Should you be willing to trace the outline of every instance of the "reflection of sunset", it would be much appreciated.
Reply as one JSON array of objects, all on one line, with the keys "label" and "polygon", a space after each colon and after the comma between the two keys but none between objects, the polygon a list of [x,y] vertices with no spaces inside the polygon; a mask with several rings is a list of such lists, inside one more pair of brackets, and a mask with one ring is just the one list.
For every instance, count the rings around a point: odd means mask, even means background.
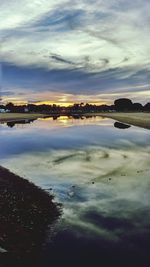
[{"label": "reflection of sunset", "polygon": [[41,118],[37,120],[40,121],[42,121],[42,123],[44,122],[48,122],[48,120],[51,124],[52,125],[60,125],[69,126],[71,121],[72,121],[72,119],[70,120],[67,116],[63,116],[57,117],[54,116],[54,117]]},{"label": "reflection of sunset", "polygon": [[[101,117],[100,116],[96,117],[88,117],[90,118],[83,117],[76,119],[70,116],[70,117],[65,116],[61,116],[56,118],[57,117],[39,118],[37,121],[38,125],[43,128],[46,129],[58,128],[65,127],[82,126],[99,125],[108,126],[112,125],[112,121],[110,119]],[[36,126],[36,121],[34,125]],[[47,123],[48,121],[49,123],[49,124]]]},{"label": "reflection of sunset", "polygon": [[58,118],[58,122],[59,121],[65,126],[66,125],[67,127],[68,121],[68,117],[66,116],[61,116]]}]

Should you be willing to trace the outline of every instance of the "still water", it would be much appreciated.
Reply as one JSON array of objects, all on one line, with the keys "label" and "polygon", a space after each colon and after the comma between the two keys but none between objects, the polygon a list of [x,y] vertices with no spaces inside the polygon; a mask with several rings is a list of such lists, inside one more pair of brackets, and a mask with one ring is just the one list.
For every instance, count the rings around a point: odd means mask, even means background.
[{"label": "still water", "polygon": [[[61,217],[54,227],[52,235],[47,234],[47,243],[46,248],[39,258],[36,267],[61,266],[89,266],[93,267],[100,266],[104,267],[115,266],[124,266],[128,267],[132,266],[148,267],[150,263],[149,247],[150,243],[150,135],[148,130],[132,126],[133,127],[114,127],[114,121],[109,119],[104,119],[100,117],[73,119],[74,118],[61,117],[54,120],[53,118],[41,119],[28,123],[9,123],[0,125],[0,164],[23,177],[28,179],[34,183],[55,196],[55,201],[62,203],[62,212]],[[35,267],[35,262],[30,265]]]}]

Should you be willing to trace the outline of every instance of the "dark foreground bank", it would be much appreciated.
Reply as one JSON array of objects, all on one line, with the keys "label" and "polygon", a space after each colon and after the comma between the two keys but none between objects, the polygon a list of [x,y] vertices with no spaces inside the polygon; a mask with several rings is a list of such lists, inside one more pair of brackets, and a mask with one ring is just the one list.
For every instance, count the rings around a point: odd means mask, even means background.
[{"label": "dark foreground bank", "polygon": [[8,171],[7,169],[0,167],[0,254],[8,254],[3,252],[14,253],[30,252],[43,245],[46,236],[46,232],[55,221],[58,217],[60,213],[60,209],[58,205],[53,202],[53,196],[51,196],[33,184]]}]

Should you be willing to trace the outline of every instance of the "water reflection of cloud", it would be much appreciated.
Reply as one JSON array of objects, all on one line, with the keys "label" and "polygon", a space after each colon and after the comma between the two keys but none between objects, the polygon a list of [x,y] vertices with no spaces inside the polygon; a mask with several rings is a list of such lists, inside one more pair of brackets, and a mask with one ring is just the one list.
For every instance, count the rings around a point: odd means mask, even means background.
[{"label": "water reflection of cloud", "polygon": [[[28,129],[19,138],[20,132],[12,130],[9,136],[10,131],[1,133],[2,141],[7,137],[12,147],[12,138],[14,138],[14,147],[24,142],[23,147],[18,149],[18,153],[14,154],[9,154],[3,159],[1,159],[1,164],[9,168],[18,174],[26,177],[36,184],[53,193],[58,201],[63,203],[63,214],[61,224],[59,230],[62,234],[63,230],[67,228],[69,233],[74,234],[84,240],[98,240],[100,246],[105,244],[107,248],[108,243],[124,246],[130,246],[138,250],[140,247],[140,241],[147,250],[147,236],[150,236],[149,224],[150,218],[150,209],[149,205],[150,201],[150,180],[149,159],[150,151],[148,131],[143,130],[133,127],[125,132],[108,126],[106,127],[91,126],[79,127],[79,126],[60,129],[60,131],[45,131],[37,127]],[[23,149],[26,144],[30,145],[25,154]],[[53,146],[54,142],[58,149]],[[62,140],[66,141],[62,145]],[[4,150],[3,143],[1,149]],[[66,233],[65,238],[68,238]]]},{"label": "water reflection of cloud", "polygon": [[99,118],[90,118],[86,120],[75,120],[71,121],[71,127],[69,126],[70,120],[69,121],[66,127],[65,127],[57,122],[46,121],[42,120],[34,122],[31,126],[27,124],[18,128],[18,127],[9,128],[2,124],[0,133],[1,137],[1,149],[0,158],[8,157],[25,153],[30,154],[34,151],[35,152],[45,152],[50,150],[68,150],[84,148],[88,146],[98,146],[110,148],[114,148],[122,146],[125,147],[132,147],[138,145],[146,146],[149,141],[149,134],[146,130],[133,127],[124,131],[118,129],[112,128],[113,124],[112,120],[102,120],[98,117]]},{"label": "water reflection of cloud", "polygon": [[[125,232],[127,225],[132,227],[126,232],[133,231],[133,225],[139,232],[143,227],[147,229],[144,222],[143,215],[147,217],[150,211],[149,206],[150,197],[149,195],[150,183],[148,178],[150,173],[149,168],[149,147],[140,149],[141,148],[115,149],[109,149],[89,147],[85,150],[70,151],[67,150],[51,151],[44,153],[35,153],[31,155],[24,155],[20,158],[15,158],[4,164],[21,175],[24,174],[37,184],[48,190],[51,188],[57,199],[63,203],[64,207],[64,214],[63,216],[65,224],[72,226],[81,235],[86,232],[91,235],[98,235],[105,239],[120,240],[123,232]],[[121,229],[119,225],[123,220],[124,222]],[[87,154],[90,159],[87,160]]]}]

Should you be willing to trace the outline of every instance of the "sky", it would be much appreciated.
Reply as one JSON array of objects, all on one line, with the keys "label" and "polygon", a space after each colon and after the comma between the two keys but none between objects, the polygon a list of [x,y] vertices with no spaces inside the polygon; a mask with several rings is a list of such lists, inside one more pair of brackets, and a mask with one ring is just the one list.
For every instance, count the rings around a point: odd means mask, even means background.
[{"label": "sky", "polygon": [[150,14],[150,0],[92,0],[53,0],[49,1],[45,0],[0,0],[0,60],[1,64],[0,68],[1,96],[4,103],[8,102],[21,103],[56,103],[62,105],[68,105],[74,102],[110,104],[116,99],[122,97],[126,97],[130,98],[135,102],[145,103],[150,101]]}]

